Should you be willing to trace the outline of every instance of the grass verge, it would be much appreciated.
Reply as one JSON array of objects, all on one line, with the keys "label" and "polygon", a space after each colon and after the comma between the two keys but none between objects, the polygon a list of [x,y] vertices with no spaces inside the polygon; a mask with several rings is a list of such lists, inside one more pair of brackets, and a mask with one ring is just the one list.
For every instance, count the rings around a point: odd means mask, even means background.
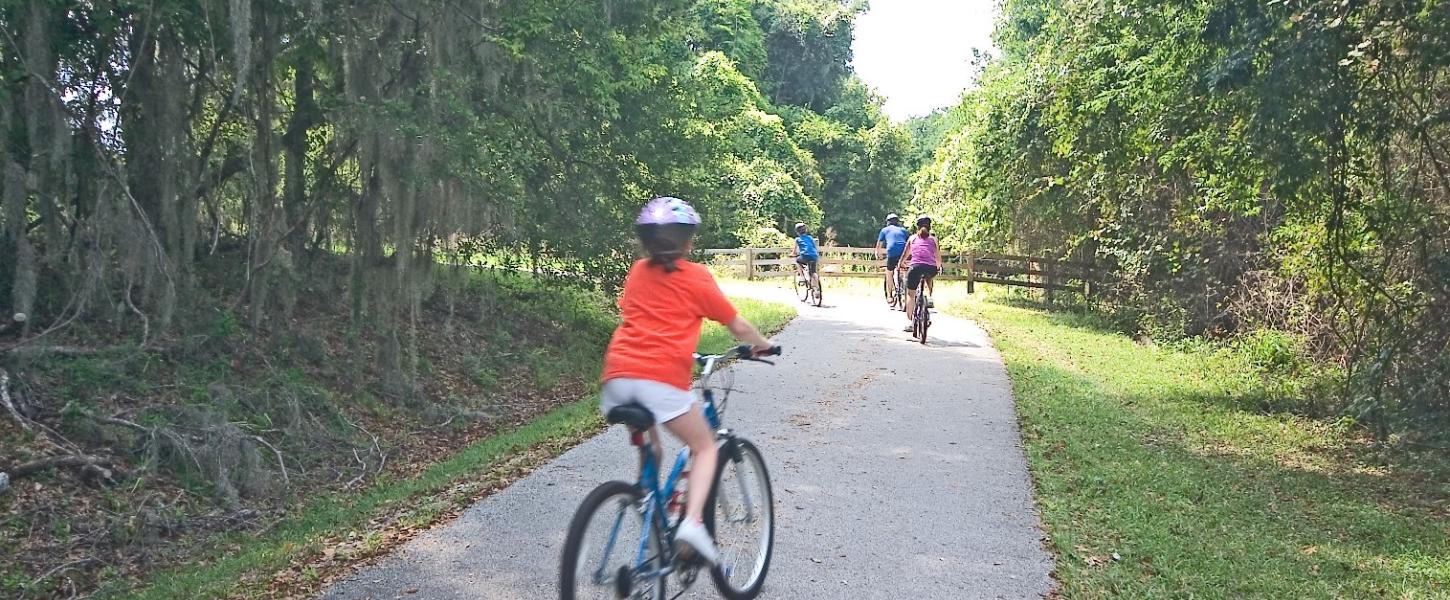
[{"label": "grass verge", "polygon": [[1048,532],[1063,596],[1074,598],[1326,598],[1331,597],[1450,598],[1450,487],[1437,467],[1386,462],[1348,425],[1262,411],[1282,382],[1267,381],[1242,354],[1219,348],[1172,349],[1142,344],[1098,326],[1090,316],[1049,312],[980,295],[947,308],[986,327],[1003,356],[1012,381],[1041,513]]},{"label": "grass verge", "polygon": [[[152,576],[148,585],[136,590],[119,583],[101,589],[98,599],[163,600],[300,596],[317,588],[351,564],[385,552],[420,531],[455,516],[462,508],[504,486],[603,428],[593,395],[550,411],[524,425],[474,443],[446,461],[433,465],[414,478],[380,480],[356,494],[335,494],[311,501],[266,533],[247,532],[223,536],[209,542],[194,565],[167,570]],[[765,333],[779,331],[795,316],[794,306],[735,298],[736,307]],[[699,346],[702,352],[720,352],[735,343],[722,326],[707,322]]]}]

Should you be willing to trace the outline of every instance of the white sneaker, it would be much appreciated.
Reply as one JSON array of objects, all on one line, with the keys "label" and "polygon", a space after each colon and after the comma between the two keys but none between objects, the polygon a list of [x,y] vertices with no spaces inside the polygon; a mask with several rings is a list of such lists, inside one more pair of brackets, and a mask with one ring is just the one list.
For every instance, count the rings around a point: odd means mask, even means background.
[{"label": "white sneaker", "polygon": [[676,542],[683,542],[691,547],[699,557],[712,566],[718,562],[718,552],[713,541],[705,527],[700,523],[692,519],[686,519],[679,527],[675,535]]}]

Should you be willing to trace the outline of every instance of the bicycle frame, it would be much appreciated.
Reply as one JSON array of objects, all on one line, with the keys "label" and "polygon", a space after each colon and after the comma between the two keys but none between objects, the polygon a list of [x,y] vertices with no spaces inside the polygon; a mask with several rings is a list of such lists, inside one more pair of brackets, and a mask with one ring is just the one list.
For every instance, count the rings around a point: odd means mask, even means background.
[{"label": "bicycle frame", "polygon": [[[643,521],[647,524],[638,540],[633,567],[638,578],[657,579],[667,576],[674,571],[673,558],[676,554],[673,539],[673,532],[678,523],[672,526],[667,519],[667,502],[674,494],[690,455],[688,446],[678,452],[663,486],[659,483],[660,465],[654,451],[654,445],[643,432],[634,431],[630,434],[637,437],[632,440],[641,453],[641,467],[636,486],[644,492]],[[721,426],[720,416],[714,401],[714,390],[708,387],[715,368],[723,357],[701,357],[697,355],[697,360],[703,360],[701,380],[703,410],[710,428],[717,432],[717,438],[731,438],[730,432]],[[602,554],[603,559],[594,573],[597,581],[602,581],[608,560],[613,551],[625,514],[622,510],[612,527],[608,542]],[[653,528],[658,528],[663,546],[659,569],[648,573],[642,571],[649,557],[649,539]],[[733,456],[733,446],[727,442],[727,447],[721,456]]]}]

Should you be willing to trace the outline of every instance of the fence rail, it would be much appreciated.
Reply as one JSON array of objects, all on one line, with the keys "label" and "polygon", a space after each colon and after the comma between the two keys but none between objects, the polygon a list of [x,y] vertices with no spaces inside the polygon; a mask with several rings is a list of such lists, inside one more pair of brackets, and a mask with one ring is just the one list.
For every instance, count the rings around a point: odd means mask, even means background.
[{"label": "fence rail", "polygon": [[[1090,296],[1094,283],[1101,281],[1103,269],[1093,263],[1009,254],[982,253],[943,255],[943,270],[937,279],[966,281],[969,294],[975,291],[975,282],[1042,289],[1050,300],[1054,291],[1074,291]],[[735,249],[706,249],[699,251],[711,265],[719,267],[736,267],[748,280],[788,276],[794,272],[790,248],[739,248]],[[875,248],[824,246],[818,249],[821,255],[819,263],[822,275],[828,277],[880,278],[884,262],[877,258]]]}]

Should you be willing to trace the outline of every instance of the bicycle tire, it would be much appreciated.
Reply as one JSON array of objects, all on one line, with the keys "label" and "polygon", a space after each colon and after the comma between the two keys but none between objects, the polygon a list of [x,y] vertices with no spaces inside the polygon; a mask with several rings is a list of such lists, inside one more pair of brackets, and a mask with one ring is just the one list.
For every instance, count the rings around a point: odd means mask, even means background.
[{"label": "bicycle tire", "polygon": [[799,300],[804,303],[809,301],[810,287],[807,283],[802,281],[801,277],[797,276],[792,277],[796,294]]},{"label": "bicycle tire", "polygon": [[721,540],[717,521],[721,490],[732,483],[725,480],[727,471],[738,473],[738,465],[749,462],[752,470],[757,476],[758,489],[762,494],[760,509],[765,521],[757,548],[759,552],[745,585],[737,586],[732,582],[735,566],[726,563],[722,549],[722,563],[711,569],[711,575],[717,589],[727,600],[751,600],[760,593],[767,575],[773,553],[774,527],[774,498],[767,466],[759,449],[746,439],[735,438],[722,445],[719,464],[714,477],[714,482],[704,515],[705,524],[718,544]]},{"label": "bicycle tire", "polygon": [[[636,486],[626,482],[617,480],[603,483],[588,494],[580,505],[571,521],[565,541],[560,562],[559,596],[561,600],[583,600],[587,598],[618,598],[618,576],[610,583],[599,585],[596,589],[605,595],[593,594],[581,596],[577,593],[580,555],[586,549],[584,545],[590,524],[601,508],[605,508],[610,500],[622,496],[629,501],[631,506],[642,498],[642,493]],[[656,560],[663,560],[663,547],[658,529],[651,523],[643,523],[651,530]],[[667,578],[660,577],[653,580],[655,586],[651,597],[655,600],[666,599]],[[636,539],[623,538],[622,541],[630,551],[625,553],[632,564]],[[606,569],[617,573],[617,567],[611,566]],[[638,512],[623,509],[638,516]]]},{"label": "bicycle tire", "polygon": [[813,302],[816,307],[821,307],[823,302],[822,293],[822,286],[820,276],[818,273],[811,276],[812,283],[811,283],[813,290]]},{"label": "bicycle tire", "polygon": [[916,310],[918,314],[919,328],[919,342],[924,345],[927,343],[927,333],[930,323],[930,316],[929,305],[925,294],[918,294]]}]

